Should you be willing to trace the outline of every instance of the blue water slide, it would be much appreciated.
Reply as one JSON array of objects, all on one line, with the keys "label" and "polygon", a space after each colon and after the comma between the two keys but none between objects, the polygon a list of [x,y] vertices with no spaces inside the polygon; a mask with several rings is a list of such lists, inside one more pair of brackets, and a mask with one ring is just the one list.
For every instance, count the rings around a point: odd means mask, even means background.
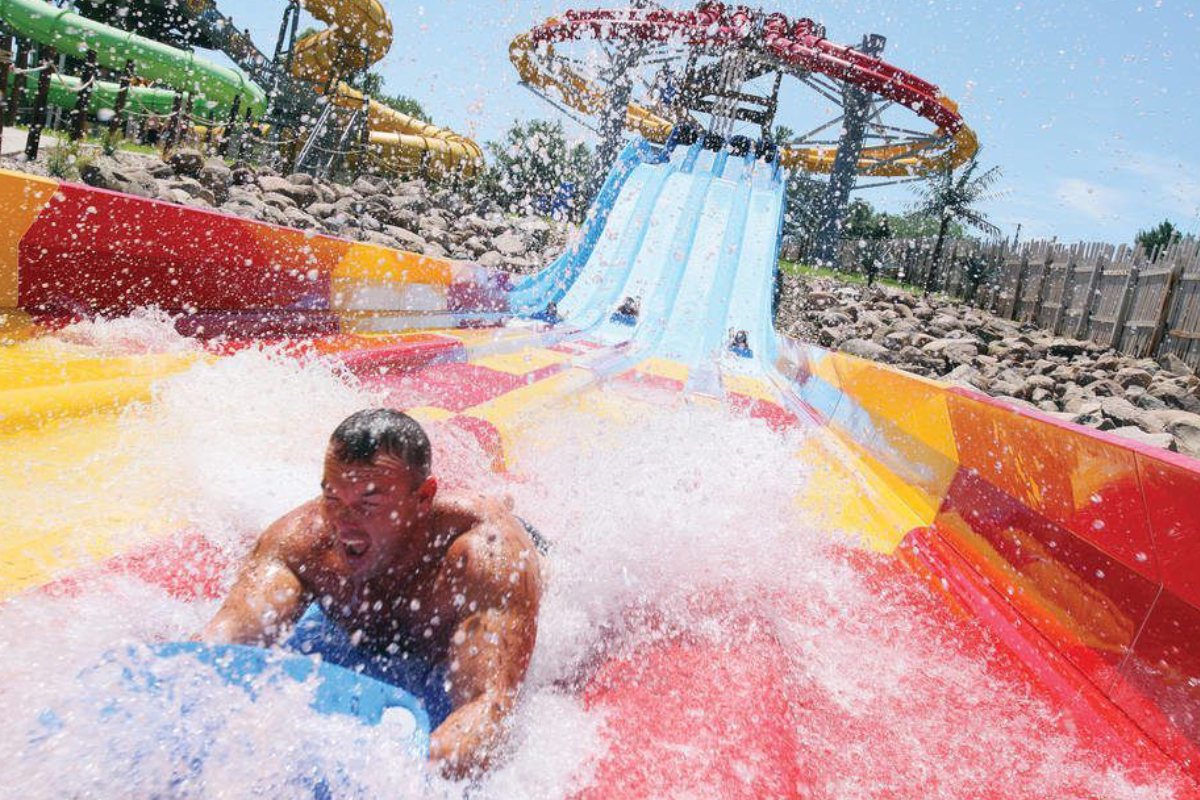
[{"label": "blue water slide", "polygon": [[604,318],[594,330],[596,338],[614,343],[637,338],[640,344],[652,344],[660,334],[678,288],[681,275],[694,239],[696,226],[718,161],[723,165],[723,155],[693,148],[680,170],[669,175],[656,204],[652,220],[622,288],[615,295],[622,303],[626,297],[638,304],[639,312],[635,318],[627,318],[617,314]]},{"label": "blue water slide", "polygon": [[657,355],[678,359],[678,352],[664,350],[664,340],[669,331],[677,331],[680,342],[693,334],[698,335],[699,314],[692,313],[708,294],[717,270],[722,244],[731,216],[735,210],[736,178],[744,172],[744,165],[739,158],[730,159],[728,150],[722,149],[715,154],[698,214],[689,213],[679,229],[671,251],[674,269],[668,271],[661,286],[652,296],[651,303],[641,321],[636,339],[640,346]]},{"label": "blue water slide", "polygon": [[610,214],[628,180],[642,164],[659,159],[659,151],[644,139],[638,139],[628,145],[618,158],[602,186],[586,218],[581,240],[543,270],[518,280],[509,294],[509,308],[517,315],[529,315],[544,311],[550,302],[557,303],[574,282],[591,255],[610,219]]},{"label": "blue water slide", "polygon": [[722,359],[722,368],[753,373],[752,364],[769,365],[774,357],[775,338],[771,305],[775,273],[778,261],[778,246],[784,206],[784,185],[778,167],[758,161],[753,179],[740,250],[733,279],[725,322],[720,328],[708,328],[708,334],[728,336],[730,331],[745,331],[748,350],[755,358],[744,357],[726,347]]},{"label": "blue water slide", "polygon": [[723,323],[734,272],[739,258],[742,236],[751,189],[750,180],[754,165],[752,155],[740,158],[730,158],[723,178],[714,181],[697,229],[696,242],[692,249],[671,317],[658,349],[662,356],[678,360],[692,366],[699,364],[704,356],[715,352],[723,343]]},{"label": "blue water slide", "polygon": [[624,284],[636,254],[641,247],[651,220],[655,219],[655,208],[667,178],[687,161],[687,148],[676,148],[665,163],[640,164],[627,181],[609,215],[609,222],[578,277],[559,304],[559,315],[563,321],[575,327],[584,328],[595,325],[614,303],[613,297]]}]

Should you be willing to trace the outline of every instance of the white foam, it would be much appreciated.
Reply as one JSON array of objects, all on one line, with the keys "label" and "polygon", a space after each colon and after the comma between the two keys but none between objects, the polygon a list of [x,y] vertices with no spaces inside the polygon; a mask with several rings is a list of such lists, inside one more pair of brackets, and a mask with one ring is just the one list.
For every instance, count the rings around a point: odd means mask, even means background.
[{"label": "white foam", "polygon": [[65,326],[44,341],[87,347],[107,356],[124,356],[157,353],[199,351],[200,345],[195,340],[181,335],[176,331],[172,317],[166,312],[156,308],[137,308],[127,315],[110,319],[95,318],[82,320]]}]

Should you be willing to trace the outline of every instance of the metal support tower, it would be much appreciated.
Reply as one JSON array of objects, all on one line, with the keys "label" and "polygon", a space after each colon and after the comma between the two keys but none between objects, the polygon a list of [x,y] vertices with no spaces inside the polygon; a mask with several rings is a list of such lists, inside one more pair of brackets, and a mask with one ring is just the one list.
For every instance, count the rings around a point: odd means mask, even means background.
[{"label": "metal support tower", "polygon": [[633,88],[631,75],[641,55],[642,48],[635,42],[623,41],[616,44],[605,78],[609,88],[604,107],[601,111],[599,121],[600,142],[596,152],[595,174],[586,194],[589,198],[595,196],[621,149],[624,139],[625,119]]},{"label": "metal support tower", "polygon": [[[849,196],[856,182],[856,166],[862,153],[866,124],[871,111],[871,94],[859,86],[843,81],[842,86],[843,129],[821,210],[823,219],[817,238],[815,256],[821,264],[832,264],[835,259],[843,225],[849,203]],[[878,34],[864,35],[859,51],[871,56],[879,56],[884,48],[887,38]]]}]

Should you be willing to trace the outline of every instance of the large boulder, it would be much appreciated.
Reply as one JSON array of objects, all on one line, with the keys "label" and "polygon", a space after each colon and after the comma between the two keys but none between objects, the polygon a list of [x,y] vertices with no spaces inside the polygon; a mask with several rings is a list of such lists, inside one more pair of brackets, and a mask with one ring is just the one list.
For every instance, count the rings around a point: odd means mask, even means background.
[{"label": "large boulder", "polygon": [[1151,419],[1160,430],[1170,434],[1175,438],[1179,452],[1195,457],[1200,457],[1200,415],[1184,411],[1174,410],[1165,411],[1149,411],[1144,413]]},{"label": "large boulder", "polygon": [[1175,437],[1168,433],[1149,433],[1135,426],[1126,426],[1111,429],[1107,432],[1139,443],[1174,451],[1178,449]]},{"label": "large boulder", "polygon": [[504,256],[497,251],[491,250],[478,257],[477,262],[481,265],[487,267],[499,267],[504,261]]},{"label": "large boulder", "polygon": [[1019,395],[1035,401],[1044,399],[1057,393],[1059,383],[1049,376],[1040,374],[1029,375],[1024,380]]},{"label": "large boulder", "polygon": [[134,166],[123,164],[112,158],[102,156],[91,163],[85,164],[80,169],[81,180],[86,184],[100,188],[150,198],[158,197],[157,181],[144,170]]},{"label": "large boulder", "polygon": [[233,215],[253,219],[269,219],[267,213],[268,207],[255,198],[246,198],[242,199],[231,199],[222,204],[222,210]]},{"label": "large boulder", "polygon": [[1173,353],[1168,353],[1159,357],[1157,361],[1162,368],[1174,374],[1184,376],[1193,374],[1193,371],[1187,363]]},{"label": "large boulder", "polygon": [[217,201],[224,202],[228,195],[228,190],[232,183],[232,171],[221,159],[208,159],[197,175],[198,182],[211,192]]},{"label": "large boulder", "polygon": [[448,251],[441,245],[435,242],[429,242],[427,241],[422,249],[422,254],[427,256],[439,258],[446,258],[448,255]]},{"label": "large boulder", "polygon": [[253,166],[245,163],[237,163],[231,169],[231,181],[232,185],[241,186],[246,186],[254,184],[256,179],[256,173]]},{"label": "large boulder", "polygon": [[1070,357],[1086,352],[1088,348],[1088,343],[1083,341],[1057,337],[1050,340],[1047,350],[1050,355]]},{"label": "large boulder", "polygon": [[1147,389],[1147,394],[1162,402],[1169,407],[1179,409],[1193,413],[1200,413],[1200,398],[1195,393],[1184,388],[1173,381],[1165,380],[1154,380]]},{"label": "large boulder", "polygon": [[297,184],[286,178],[269,175],[260,175],[257,180],[258,185],[262,190],[264,194],[277,194],[288,198],[301,207],[305,207],[317,201],[319,197],[317,189],[311,184]]},{"label": "large boulder", "polygon": [[282,194],[274,192],[264,192],[261,197],[262,202],[267,205],[285,211],[290,208],[295,208],[297,205],[294,200]]},{"label": "large boulder", "polygon": [[295,206],[290,208],[284,209],[284,213],[288,220],[288,226],[303,230],[315,228],[318,224],[317,220],[309,214]]},{"label": "large boulder", "polygon": [[522,237],[510,231],[495,237],[492,242],[492,247],[501,254],[508,257],[524,256],[528,249]]},{"label": "large boulder", "polygon": [[466,251],[470,258],[478,258],[488,251],[488,245],[480,236],[470,236],[463,241],[461,245],[462,249]]},{"label": "large boulder", "polygon": [[1077,424],[1100,429],[1110,428],[1114,426],[1104,415],[1100,402],[1095,400],[1091,400],[1080,404],[1073,408],[1067,409],[1067,413],[1073,413],[1071,421]]},{"label": "large boulder", "polygon": [[541,218],[532,217],[518,222],[516,227],[525,235],[531,247],[535,249],[544,248],[549,242],[551,231],[551,225]]},{"label": "large boulder", "polygon": [[331,203],[313,203],[305,209],[309,214],[318,219],[326,219],[338,213],[337,207]]},{"label": "large boulder", "polygon": [[949,384],[958,385],[973,389],[987,390],[987,381],[981,371],[971,365],[960,364],[943,376],[942,380]]},{"label": "large boulder", "polygon": [[804,308],[818,310],[830,307],[837,304],[837,298],[829,292],[812,290],[806,293],[804,297],[803,304]]},{"label": "large boulder", "polygon": [[[192,198],[199,201],[202,206],[213,206],[219,204],[216,195],[196,179],[181,176],[174,179],[160,184],[168,189],[182,190],[188,198]],[[176,202],[188,203],[187,199]]]},{"label": "large boulder", "polygon": [[365,176],[360,176],[351,184],[350,188],[354,193],[364,196],[378,195],[384,188],[371,179]]},{"label": "large boulder", "polygon": [[923,345],[921,349],[930,354],[940,356],[954,364],[969,363],[981,351],[977,343],[974,339],[952,338],[943,338],[931,341]]},{"label": "large boulder", "polygon": [[194,148],[186,147],[179,147],[174,149],[166,156],[166,160],[175,174],[194,178],[198,178],[206,163],[206,160],[202,152]]},{"label": "large boulder", "polygon": [[1150,372],[1136,367],[1125,367],[1117,371],[1114,376],[1114,380],[1124,388],[1128,389],[1133,386],[1139,387],[1144,389],[1150,386],[1152,380],[1152,376]]},{"label": "large boulder", "polygon": [[[148,163],[136,164],[131,163],[126,159],[122,159],[122,163],[125,168],[133,168],[145,172],[150,178],[157,179],[167,179],[177,174],[170,164],[158,158],[152,158]],[[116,158],[121,158],[122,154],[117,154]]]},{"label": "large boulder", "polygon": [[388,234],[392,236],[395,240],[399,249],[416,253],[424,254],[428,243],[424,238],[417,234],[400,227],[394,226],[387,226],[385,229]]},{"label": "large boulder", "polygon": [[1145,428],[1150,427],[1157,427],[1146,418],[1153,412],[1146,412],[1136,407],[1127,400],[1121,397],[1105,397],[1100,400],[1100,406],[1105,417],[1113,421],[1117,427],[1136,426]]},{"label": "large boulder", "polygon": [[392,183],[390,190],[393,195],[414,196],[419,196],[425,194],[425,183],[421,180],[415,179],[404,181],[397,181]]},{"label": "large boulder", "polygon": [[839,309],[830,308],[819,313],[816,320],[822,325],[826,327],[839,327],[850,324],[852,320],[848,314]]},{"label": "large boulder", "polygon": [[877,343],[869,340],[858,338],[851,338],[842,342],[840,349],[844,352],[862,358],[876,361],[885,362],[892,359],[892,354],[888,349]]}]

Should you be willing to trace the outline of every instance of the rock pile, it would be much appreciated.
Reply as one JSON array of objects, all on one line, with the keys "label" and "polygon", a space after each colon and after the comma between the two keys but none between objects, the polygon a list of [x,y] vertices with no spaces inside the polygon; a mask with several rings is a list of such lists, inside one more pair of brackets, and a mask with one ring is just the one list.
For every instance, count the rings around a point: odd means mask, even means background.
[{"label": "rock pile", "polygon": [[[347,186],[299,173],[283,176],[264,166],[230,165],[192,149],[176,149],[166,162],[154,155],[122,151],[80,162],[79,178],[93,186],[186,205],[217,209],[235,215],[373,243],[427,255],[460,259],[524,274],[543,267],[562,251],[572,227],[537,217],[516,217],[504,214],[491,199],[469,199],[448,189],[432,187],[420,179],[398,180],[362,176]],[[44,172],[44,164],[19,162],[3,165],[29,172]]]},{"label": "rock pile", "polygon": [[862,287],[824,278],[806,280],[791,277],[785,287],[778,322],[780,329],[792,336],[982,392],[1074,422],[1200,458],[1200,381],[1186,363],[1174,356],[1136,359],[1091,342],[1058,337],[1031,325],[1014,323],[967,305],[934,296],[926,298],[888,286]]}]

